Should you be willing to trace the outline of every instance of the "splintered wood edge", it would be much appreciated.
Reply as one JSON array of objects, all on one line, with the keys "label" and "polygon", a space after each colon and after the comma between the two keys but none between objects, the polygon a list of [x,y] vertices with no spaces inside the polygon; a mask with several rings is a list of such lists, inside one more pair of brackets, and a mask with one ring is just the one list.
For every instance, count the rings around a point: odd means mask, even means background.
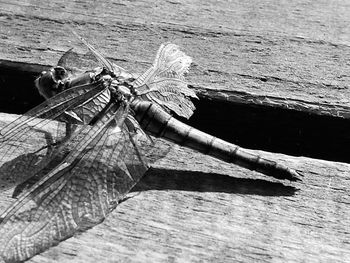
[{"label": "splintered wood edge", "polygon": [[242,105],[250,105],[253,107],[268,107],[277,109],[281,109],[290,110],[313,114],[323,116],[327,116],[348,119],[350,118],[350,107],[339,105],[333,105],[321,103],[314,103],[302,100],[298,100],[289,98],[284,98],[266,95],[267,96],[263,96],[242,91],[214,90],[207,88],[190,84],[196,91],[200,99],[210,100],[214,100],[218,102],[218,103],[223,102]]}]

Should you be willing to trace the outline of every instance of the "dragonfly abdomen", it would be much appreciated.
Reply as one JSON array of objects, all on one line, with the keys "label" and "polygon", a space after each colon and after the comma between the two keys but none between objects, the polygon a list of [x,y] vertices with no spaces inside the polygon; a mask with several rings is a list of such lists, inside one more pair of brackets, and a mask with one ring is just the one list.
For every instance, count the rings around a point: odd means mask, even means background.
[{"label": "dragonfly abdomen", "polygon": [[259,155],[235,145],[198,130],[177,120],[154,103],[136,100],[132,103],[132,107],[135,112],[135,117],[138,121],[144,130],[157,137],[161,137],[183,146],[196,150],[200,152],[230,163],[236,164],[242,167],[262,173],[280,179],[298,180],[300,175],[295,171],[277,162],[263,158]]}]

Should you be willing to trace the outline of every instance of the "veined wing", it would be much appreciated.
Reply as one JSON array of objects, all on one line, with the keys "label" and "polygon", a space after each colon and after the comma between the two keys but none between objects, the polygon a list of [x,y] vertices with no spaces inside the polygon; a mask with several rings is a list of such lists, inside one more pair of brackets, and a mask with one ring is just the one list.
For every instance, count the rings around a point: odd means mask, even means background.
[{"label": "veined wing", "polygon": [[95,68],[99,66],[99,63],[95,56],[90,52],[87,53],[83,55],[77,53],[71,48],[62,55],[57,64],[57,66],[60,66],[72,73],[74,75],[85,72],[90,71]]},{"label": "veined wing", "polygon": [[[44,156],[48,155],[50,149],[65,138],[66,134],[64,128],[66,125],[62,120],[76,116],[75,122],[85,123],[89,123],[95,116],[95,112],[99,112],[106,106],[110,99],[108,87],[102,80],[92,84],[80,86],[67,90],[48,100],[32,110],[25,115],[21,116],[3,128],[0,132],[0,162],[4,164],[0,168],[0,185],[3,190],[10,187],[17,183],[20,183],[32,176],[32,171],[36,170],[38,161]],[[8,170],[12,167],[16,167],[17,174]]]},{"label": "veined wing", "polygon": [[78,149],[70,152],[59,165],[44,176],[28,191],[20,195],[18,199],[2,216],[2,222],[0,226],[0,255],[5,262],[22,261],[73,235],[77,230],[85,230],[102,221],[106,215],[125,195],[137,182],[148,168],[142,159],[135,145],[137,143],[127,129],[124,123],[128,109],[123,106],[118,107],[116,104],[112,104],[102,117],[92,126],[84,126],[83,134],[86,134],[81,138],[71,138],[69,148]]},{"label": "veined wing", "polygon": [[119,66],[113,63],[107,59],[90,44],[76,32],[72,29],[71,30],[76,37],[88,48],[93,55],[111,74],[116,76],[117,77],[121,77],[125,79],[133,79],[134,75],[130,73],[126,70]]},{"label": "veined wing", "polygon": [[156,103],[161,106],[166,110],[175,112],[177,115],[188,118],[193,114],[195,107],[190,98],[197,98],[196,94],[188,86],[185,80],[184,75],[188,70],[191,63],[192,59],[179,49],[177,45],[169,43],[166,43],[161,45],[157,53],[154,63],[148,70],[132,83],[139,96],[143,99]]}]

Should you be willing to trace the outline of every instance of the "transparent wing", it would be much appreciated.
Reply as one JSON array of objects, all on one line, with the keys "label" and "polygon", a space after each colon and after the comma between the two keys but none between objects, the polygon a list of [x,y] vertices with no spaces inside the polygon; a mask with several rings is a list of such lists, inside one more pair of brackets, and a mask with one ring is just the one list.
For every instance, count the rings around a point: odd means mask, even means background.
[{"label": "transparent wing", "polygon": [[103,82],[97,82],[92,84],[75,87],[65,91],[46,101],[26,114],[17,118],[6,126],[0,132],[0,162],[2,165],[0,168],[0,188],[7,189],[23,181],[32,176],[34,170],[38,168],[38,162],[45,156],[49,155],[51,149],[66,137],[66,124],[60,121],[71,118],[72,114],[76,112],[75,116],[81,120],[80,123],[85,124],[89,123],[94,117],[99,112],[106,106],[109,101],[109,92]]},{"label": "transparent wing", "polygon": [[3,261],[22,261],[73,235],[77,231],[84,230],[100,223],[142,176],[148,168],[135,145],[136,141],[128,131],[124,123],[127,110],[121,107],[115,109],[113,105],[94,126],[84,126],[82,139],[74,138],[70,141],[69,148],[78,149],[70,152],[59,164],[42,178],[28,191],[20,195],[18,199],[2,216],[2,222],[0,226],[0,254]]},{"label": "transparent wing", "polygon": [[153,82],[156,78],[163,77],[174,77],[182,79],[184,78],[184,74],[188,71],[189,67],[192,62],[192,59],[179,49],[177,45],[170,43],[163,43],[160,47],[156,55],[156,57],[152,66],[133,83],[136,88],[141,86],[145,84]]},{"label": "transparent wing", "polygon": [[113,63],[107,59],[100,53],[90,44],[75,31],[72,28],[71,30],[76,37],[88,48],[93,55],[101,64],[103,66],[111,73],[112,73],[117,77],[122,77],[126,79],[134,78],[134,75],[129,72],[121,67]]},{"label": "transparent wing", "polygon": [[60,66],[64,68],[70,72],[74,75],[85,72],[90,71],[95,68],[99,67],[99,63],[95,56],[90,52],[89,52],[85,54],[79,54],[74,51],[72,47],[62,55],[57,64],[57,66]]},{"label": "transparent wing", "polygon": [[137,79],[133,83],[135,89],[142,98],[154,102],[158,104],[168,111],[174,111],[177,115],[188,118],[192,115],[195,108],[190,98],[197,98],[196,94],[188,86],[185,80],[184,75],[188,70],[191,63],[192,59],[183,52],[179,50],[178,46],[170,43],[162,44],[158,51],[154,62],[151,68],[150,68]]},{"label": "transparent wing", "polygon": [[148,91],[140,96],[142,99],[154,102],[161,106],[164,109],[175,112],[179,116],[187,118],[191,117],[195,109],[195,107],[190,98],[196,98],[194,92],[187,87],[187,83],[180,79],[172,78],[159,78],[150,83],[147,85]]}]

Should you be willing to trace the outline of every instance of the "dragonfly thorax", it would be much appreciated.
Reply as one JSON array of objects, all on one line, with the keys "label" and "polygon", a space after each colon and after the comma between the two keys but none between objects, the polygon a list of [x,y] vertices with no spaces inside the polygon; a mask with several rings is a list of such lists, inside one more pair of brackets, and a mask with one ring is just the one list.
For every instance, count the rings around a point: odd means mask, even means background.
[{"label": "dragonfly thorax", "polygon": [[133,96],[132,90],[130,88],[128,84],[124,82],[120,82],[116,79],[113,79],[109,87],[112,97],[113,98],[118,101],[129,102]]}]

